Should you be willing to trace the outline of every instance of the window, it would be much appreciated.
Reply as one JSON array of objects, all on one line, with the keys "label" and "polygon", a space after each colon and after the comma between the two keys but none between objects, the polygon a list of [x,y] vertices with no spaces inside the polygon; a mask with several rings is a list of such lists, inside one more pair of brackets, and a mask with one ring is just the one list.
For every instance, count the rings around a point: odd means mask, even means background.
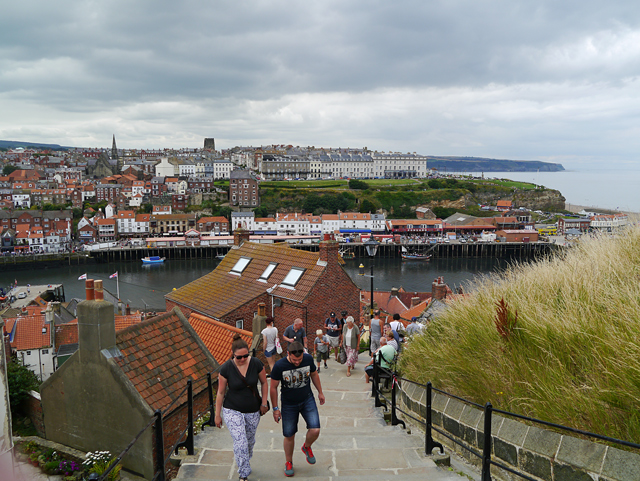
[{"label": "window", "polygon": [[262,280],[266,281],[268,279],[275,269],[277,267],[278,263],[270,263],[262,274],[259,279]]},{"label": "window", "polygon": [[240,320],[236,320],[236,328],[241,329],[243,329],[243,319],[238,319]]},{"label": "window", "polygon": [[42,354],[47,354],[49,353],[48,349],[43,349],[42,352]]},{"label": "window", "polygon": [[283,281],[282,285],[290,287],[294,287],[298,282],[306,269],[301,268],[293,267],[289,272]]},{"label": "window", "polygon": [[251,261],[253,259],[246,257],[241,257],[230,271],[232,273],[240,275],[248,265]]}]

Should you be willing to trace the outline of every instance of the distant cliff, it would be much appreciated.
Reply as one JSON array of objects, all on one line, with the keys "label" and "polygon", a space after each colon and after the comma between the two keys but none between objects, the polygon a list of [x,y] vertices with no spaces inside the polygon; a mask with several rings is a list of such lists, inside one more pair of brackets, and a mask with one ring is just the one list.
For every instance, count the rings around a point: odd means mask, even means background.
[{"label": "distant cliff", "polygon": [[528,172],[533,171],[554,172],[566,170],[561,164],[538,161],[508,160],[471,157],[455,157],[433,156],[427,156],[427,165],[429,169],[434,168],[441,172]]}]

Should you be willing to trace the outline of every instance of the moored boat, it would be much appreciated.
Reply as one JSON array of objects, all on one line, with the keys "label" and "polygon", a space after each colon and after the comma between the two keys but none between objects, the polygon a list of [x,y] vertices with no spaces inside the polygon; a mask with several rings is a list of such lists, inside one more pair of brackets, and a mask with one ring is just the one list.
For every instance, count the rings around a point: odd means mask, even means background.
[{"label": "moored boat", "polygon": [[142,263],[145,264],[160,264],[164,262],[165,261],[165,257],[153,256],[149,256],[147,257],[143,257],[142,259]]},{"label": "moored boat", "polygon": [[416,253],[410,254],[412,253],[402,253],[402,259],[405,260],[429,260],[432,256],[429,254],[422,254]]}]

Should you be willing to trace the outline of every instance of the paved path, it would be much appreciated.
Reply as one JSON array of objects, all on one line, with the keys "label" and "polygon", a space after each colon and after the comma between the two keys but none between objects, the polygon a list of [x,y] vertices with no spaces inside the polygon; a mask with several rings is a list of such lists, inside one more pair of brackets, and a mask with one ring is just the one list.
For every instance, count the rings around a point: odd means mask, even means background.
[{"label": "paved path", "polygon": [[[432,460],[424,455],[424,434],[410,435],[399,426],[388,426],[383,418],[383,408],[374,408],[374,400],[370,396],[370,384],[365,383],[363,370],[364,362],[360,362],[351,377],[346,377],[346,368],[330,359],[328,370],[321,369],[320,376],[327,403],[319,408],[322,434],[312,447],[318,463],[309,465],[300,449],[306,429],[302,419],[297,435],[293,461],[296,480],[330,481],[334,479],[375,481],[396,478],[402,476],[404,480],[459,481],[466,479],[434,464]],[[231,438],[224,425],[221,430],[209,427],[195,438],[197,451],[195,456],[184,459],[177,477],[186,480],[218,480],[239,479],[234,461]],[[273,417],[270,412],[261,419],[251,464],[253,472],[249,478],[253,481],[283,479],[284,457],[281,426],[273,422]]]}]

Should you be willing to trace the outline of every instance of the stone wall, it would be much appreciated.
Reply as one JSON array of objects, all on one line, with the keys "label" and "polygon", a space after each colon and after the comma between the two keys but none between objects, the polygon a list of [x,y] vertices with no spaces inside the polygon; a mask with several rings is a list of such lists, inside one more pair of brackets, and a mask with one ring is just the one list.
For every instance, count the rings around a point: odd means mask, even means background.
[{"label": "stone wall", "polygon": [[34,391],[30,391],[28,396],[22,406],[22,411],[31,421],[40,437],[45,438],[45,429],[43,412],[41,398],[39,393]]},{"label": "stone wall", "polygon": [[[537,479],[549,481],[640,481],[640,455],[533,426],[494,414],[492,418],[492,459]],[[432,424],[445,431],[466,446],[482,452],[484,444],[484,411],[435,392],[432,401]],[[403,382],[403,390],[398,397],[401,409],[418,414],[423,420],[426,412],[426,389],[411,383]],[[480,469],[480,459],[433,430],[433,438],[465,458]],[[495,479],[519,481],[523,479],[492,465],[492,475]]]}]

